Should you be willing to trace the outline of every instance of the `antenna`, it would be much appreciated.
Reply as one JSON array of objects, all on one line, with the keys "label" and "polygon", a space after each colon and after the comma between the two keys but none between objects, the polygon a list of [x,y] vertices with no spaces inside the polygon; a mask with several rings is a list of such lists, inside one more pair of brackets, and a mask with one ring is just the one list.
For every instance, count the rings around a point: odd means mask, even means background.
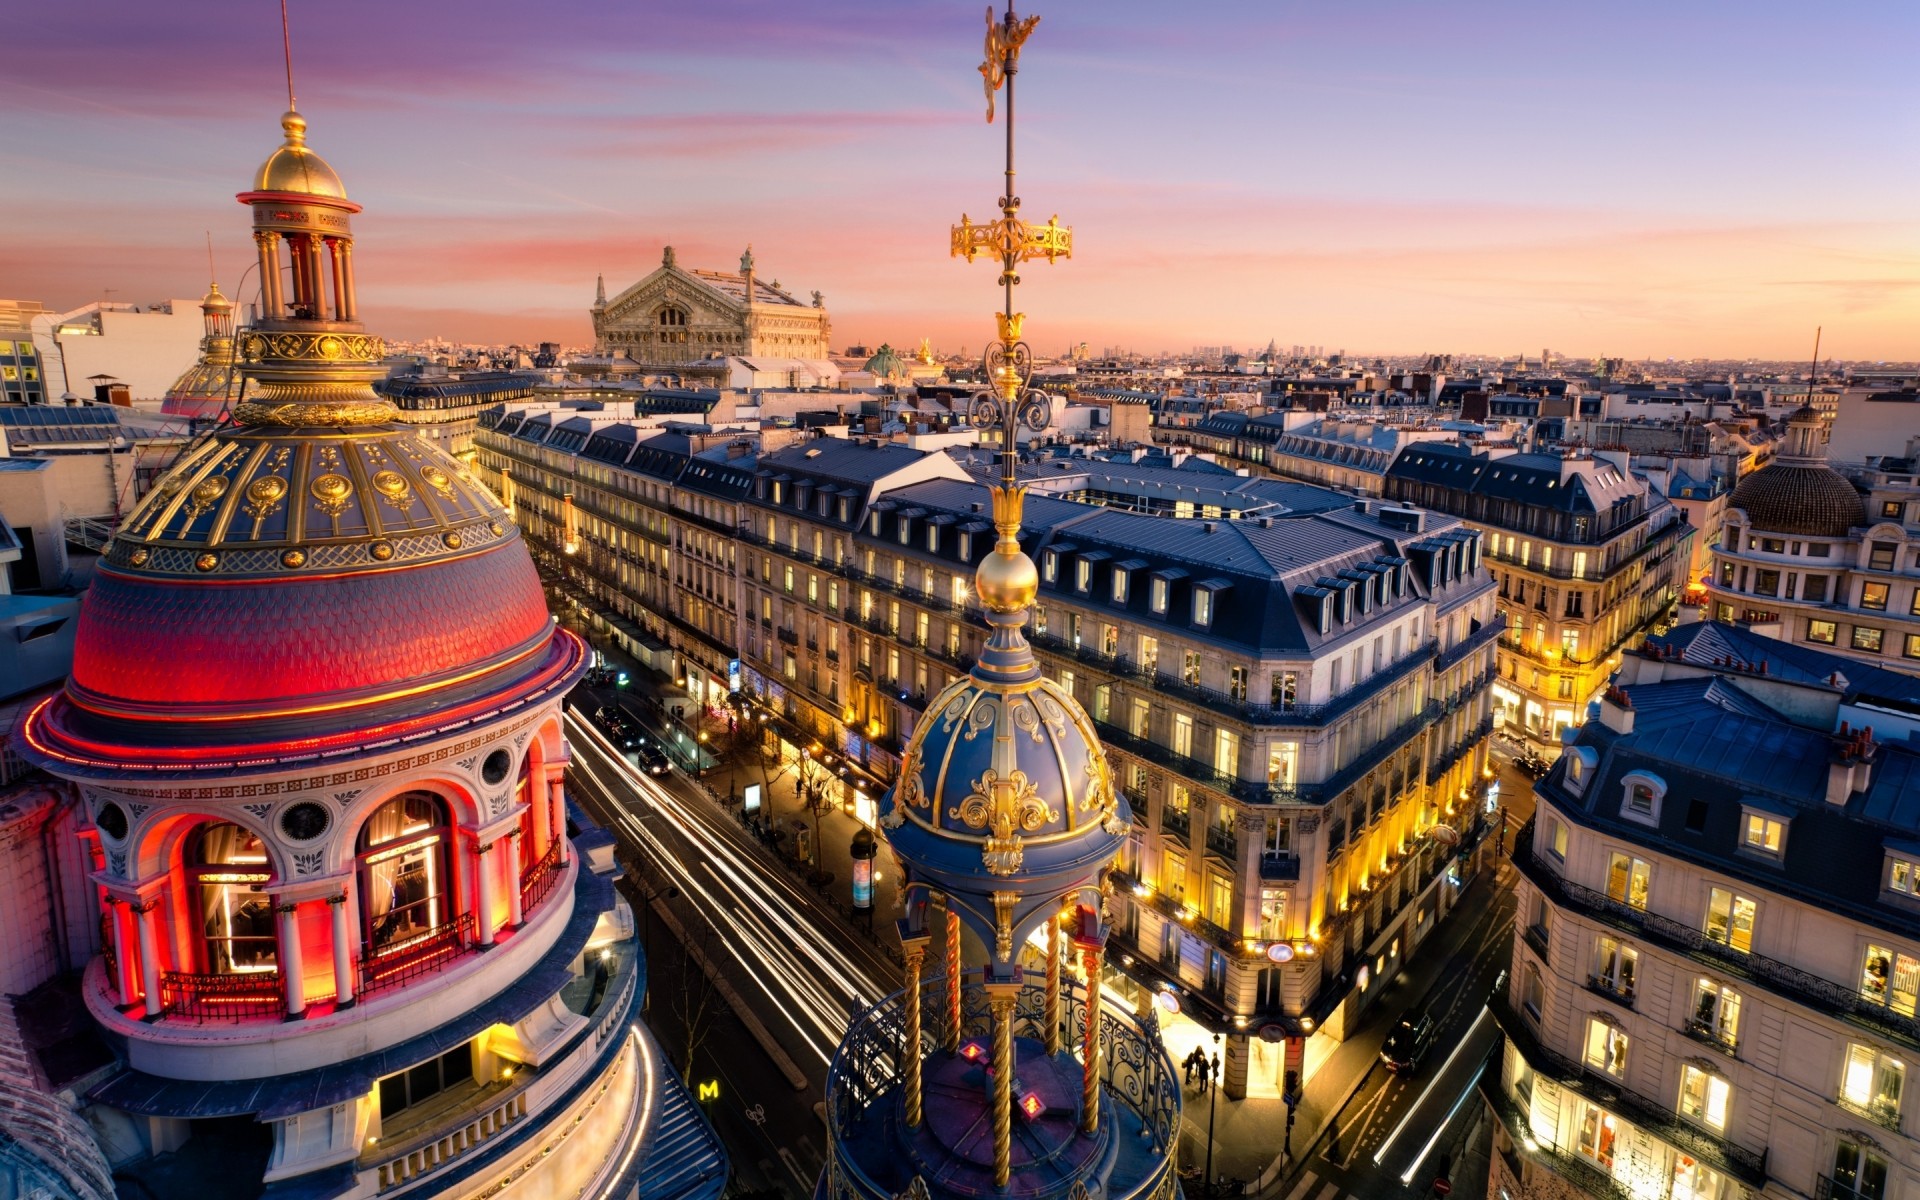
[{"label": "antenna", "polygon": [[283,46],[289,104],[289,111],[297,111],[294,92],[291,59],[290,31],[286,0],[282,0],[280,5],[283,30]]},{"label": "antenna", "polygon": [[1816,339],[1810,371],[1808,404],[1813,406],[1813,388],[1817,378],[1817,374],[1819,358],[1819,348],[1823,327],[1816,327]]},{"label": "antenna", "polygon": [[213,252],[211,242],[211,237],[210,230],[205,231],[207,246],[207,252],[209,263],[209,276],[210,280],[217,285],[217,277],[215,273]]}]

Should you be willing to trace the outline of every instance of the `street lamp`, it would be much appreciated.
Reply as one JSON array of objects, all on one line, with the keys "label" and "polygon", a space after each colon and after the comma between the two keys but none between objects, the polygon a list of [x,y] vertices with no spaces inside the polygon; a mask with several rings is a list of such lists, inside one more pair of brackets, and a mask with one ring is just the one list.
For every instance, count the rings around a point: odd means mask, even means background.
[{"label": "street lamp", "polygon": [[1201,1196],[1210,1198],[1217,1194],[1212,1169],[1215,1117],[1222,1062],[1220,1051],[1221,1035],[1217,1032],[1213,1034],[1214,1051],[1203,1067],[1203,1076],[1209,1091],[1209,1118],[1206,1163]]}]

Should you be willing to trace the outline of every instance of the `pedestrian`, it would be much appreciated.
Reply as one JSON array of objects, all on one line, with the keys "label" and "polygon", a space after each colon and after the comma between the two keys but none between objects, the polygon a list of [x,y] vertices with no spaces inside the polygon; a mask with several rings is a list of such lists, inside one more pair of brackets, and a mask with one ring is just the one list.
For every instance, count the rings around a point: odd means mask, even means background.
[{"label": "pedestrian", "polygon": [[1197,1051],[1193,1051],[1183,1060],[1184,1074],[1184,1086],[1192,1087],[1195,1065],[1194,1056]]}]

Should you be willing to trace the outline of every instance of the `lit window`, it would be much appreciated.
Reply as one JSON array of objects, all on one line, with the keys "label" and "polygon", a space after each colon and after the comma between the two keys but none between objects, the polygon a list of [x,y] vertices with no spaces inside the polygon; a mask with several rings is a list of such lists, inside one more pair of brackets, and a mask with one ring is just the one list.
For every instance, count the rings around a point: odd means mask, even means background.
[{"label": "lit window", "polygon": [[1916,999],[1920,999],[1920,960],[1885,947],[1869,944],[1864,955],[1861,985],[1861,996],[1871,1003],[1884,1006],[1906,1016],[1915,1014]]},{"label": "lit window", "polygon": [[1193,605],[1193,624],[1204,627],[1210,625],[1213,607],[1213,593],[1209,590],[1204,588],[1195,590]]},{"label": "lit window", "polygon": [[1705,920],[1704,932],[1709,939],[1743,953],[1751,951],[1756,908],[1755,901],[1716,886],[1710,889],[1709,904]]},{"label": "lit window", "polygon": [[1075,587],[1077,591],[1084,593],[1089,590],[1091,575],[1092,564],[1082,559],[1076,563]]},{"label": "lit window", "polygon": [[1877,1051],[1873,1047],[1857,1043],[1849,1043],[1839,1094],[1844,1105],[1878,1119],[1898,1121],[1904,1081],[1904,1061]]},{"label": "lit window", "polygon": [[1779,855],[1784,841],[1784,823],[1776,819],[1749,812],[1746,817],[1744,844],[1748,849],[1771,855]]},{"label": "lit window", "polygon": [[1874,653],[1881,652],[1884,639],[1884,631],[1878,628],[1861,626],[1855,626],[1852,632],[1851,645],[1853,649]]},{"label": "lit window", "polygon": [[1830,645],[1835,643],[1837,636],[1837,623],[1831,621],[1815,619],[1809,619],[1807,623],[1806,640],[1810,642]]},{"label": "lit window", "polygon": [[1568,826],[1563,822],[1553,820],[1550,849],[1555,857],[1564,861],[1567,853],[1568,841]]},{"label": "lit window", "polygon": [[1863,584],[1860,605],[1863,609],[1883,611],[1887,610],[1890,591],[1889,585],[1885,583],[1869,582]]},{"label": "lit window", "polygon": [[1588,1065],[1616,1078],[1624,1077],[1630,1038],[1626,1033],[1611,1023],[1595,1018],[1589,1018],[1585,1054],[1585,1060]]},{"label": "lit window", "polygon": [[376,953],[435,930],[449,920],[446,849],[451,824],[445,804],[426,792],[408,792],[385,803],[369,817],[358,838],[359,885],[364,937]]},{"label": "lit window", "polygon": [[1724,1078],[1689,1064],[1683,1067],[1680,1106],[1680,1113],[1717,1131],[1725,1131],[1730,1099],[1730,1086]]},{"label": "lit window", "polygon": [[1688,1032],[1730,1049],[1737,1046],[1741,997],[1736,991],[1709,978],[1696,979],[1693,1008],[1688,1020]]},{"label": "lit window", "polygon": [[1168,608],[1169,582],[1163,578],[1157,578],[1152,581],[1150,592],[1150,605],[1151,611],[1157,614],[1165,614]]},{"label": "lit window", "polygon": [[1640,910],[1646,909],[1650,887],[1650,866],[1646,861],[1616,852],[1611,855],[1607,887],[1608,898]]},{"label": "lit window", "polygon": [[1113,602],[1117,604],[1126,604],[1128,597],[1128,588],[1129,572],[1116,569],[1112,576],[1112,589],[1111,593]]},{"label": "lit window", "polygon": [[1591,1160],[1610,1173],[1613,1166],[1618,1136],[1618,1127],[1612,1114],[1581,1100],[1579,1104],[1579,1116],[1576,1139],[1576,1146],[1580,1154]]},{"label": "lit window", "polygon": [[1588,982],[1595,988],[1631,1002],[1637,991],[1637,950],[1611,937],[1602,936],[1596,940],[1594,971]]}]

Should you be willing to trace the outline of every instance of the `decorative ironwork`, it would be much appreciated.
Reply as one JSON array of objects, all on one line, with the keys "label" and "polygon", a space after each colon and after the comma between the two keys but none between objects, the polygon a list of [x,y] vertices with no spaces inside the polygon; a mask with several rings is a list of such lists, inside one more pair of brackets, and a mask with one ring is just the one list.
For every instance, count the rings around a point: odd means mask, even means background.
[{"label": "decorative ironwork", "polygon": [[202,974],[179,972],[162,972],[160,980],[162,1010],[165,1015],[194,1021],[215,1020],[283,1019],[287,1013],[280,973],[276,970],[235,974]]},{"label": "decorative ironwork", "polygon": [[364,995],[385,987],[396,986],[437,971],[466,952],[473,939],[475,924],[473,913],[464,913],[454,920],[423,934],[376,949],[363,943],[359,994]]},{"label": "decorative ironwork", "polygon": [[560,878],[560,856],[562,844],[556,839],[544,855],[521,873],[520,883],[523,914],[531,912],[544,901]]}]

